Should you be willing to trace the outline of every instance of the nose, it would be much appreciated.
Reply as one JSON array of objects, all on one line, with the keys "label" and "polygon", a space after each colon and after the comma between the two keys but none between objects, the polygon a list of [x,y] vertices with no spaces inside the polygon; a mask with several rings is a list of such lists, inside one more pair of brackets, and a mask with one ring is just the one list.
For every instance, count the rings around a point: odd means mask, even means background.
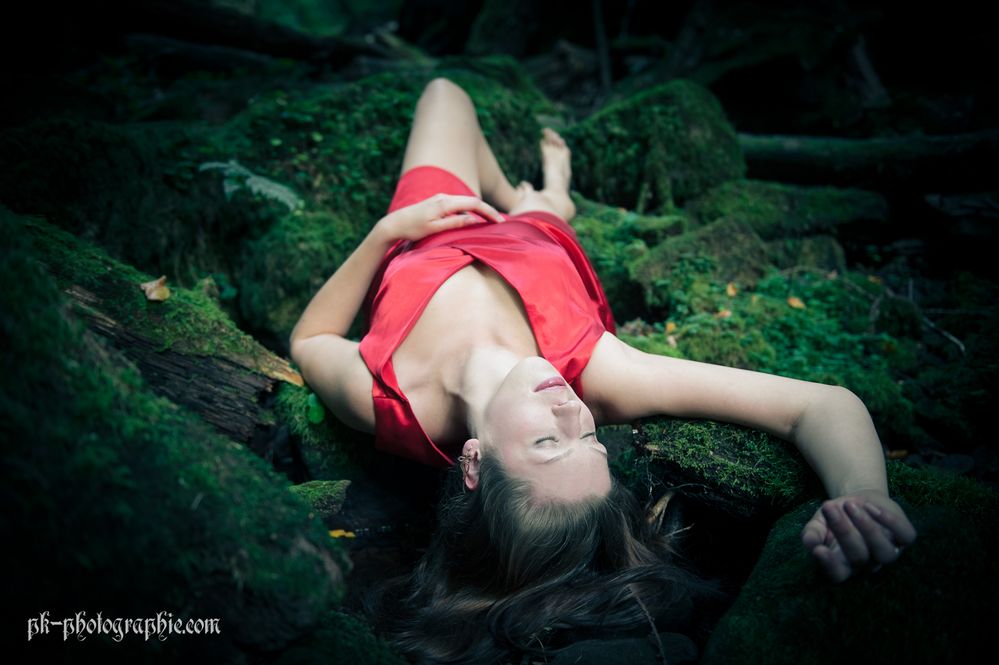
[{"label": "nose", "polygon": [[571,399],[552,406],[552,411],[556,418],[559,427],[568,438],[575,438],[580,435],[582,426],[580,415],[582,405],[580,401],[576,399]]}]

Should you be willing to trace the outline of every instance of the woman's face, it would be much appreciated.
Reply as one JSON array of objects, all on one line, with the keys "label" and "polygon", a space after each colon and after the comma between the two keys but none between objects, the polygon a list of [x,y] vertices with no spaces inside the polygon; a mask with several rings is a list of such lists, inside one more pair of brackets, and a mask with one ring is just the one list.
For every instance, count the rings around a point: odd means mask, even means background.
[{"label": "woman's face", "polygon": [[591,413],[552,365],[542,358],[532,357],[521,361],[509,372],[486,407],[484,426],[482,430],[482,454],[497,454],[508,475],[531,481],[538,497],[572,501],[593,495],[606,496],[611,486],[606,448],[597,441],[595,423]]}]

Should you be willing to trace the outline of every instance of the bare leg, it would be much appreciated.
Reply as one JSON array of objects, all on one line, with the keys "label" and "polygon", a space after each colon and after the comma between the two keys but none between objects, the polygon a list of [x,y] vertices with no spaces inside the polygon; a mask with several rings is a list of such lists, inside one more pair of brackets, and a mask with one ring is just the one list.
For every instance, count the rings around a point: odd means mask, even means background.
[{"label": "bare leg", "polygon": [[508,210],[521,199],[501,170],[481,131],[472,101],[462,89],[447,79],[437,77],[427,85],[418,102],[402,165],[402,173],[416,166],[429,165],[445,169],[459,177],[478,195],[501,210]]},{"label": "bare leg", "polygon": [[544,178],[544,188],[540,191],[535,190],[529,182],[521,182],[516,189],[519,199],[510,210],[511,214],[532,211],[545,211],[554,213],[569,222],[575,215],[575,206],[569,195],[569,187],[571,179],[571,152],[560,135],[550,128],[545,128],[540,145]]}]

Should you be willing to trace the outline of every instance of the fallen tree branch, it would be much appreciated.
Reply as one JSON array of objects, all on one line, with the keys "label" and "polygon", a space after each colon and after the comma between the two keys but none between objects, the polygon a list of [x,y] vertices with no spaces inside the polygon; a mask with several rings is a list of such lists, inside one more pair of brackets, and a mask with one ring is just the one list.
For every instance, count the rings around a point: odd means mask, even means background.
[{"label": "fallen tree branch", "polygon": [[739,134],[739,142],[747,162],[750,178],[773,180],[784,182],[862,187],[876,189],[891,189],[913,187],[935,192],[950,189],[971,191],[980,186],[987,188],[994,186],[993,170],[989,167],[999,159],[999,129],[944,136],[919,136],[861,139],[797,136]]}]

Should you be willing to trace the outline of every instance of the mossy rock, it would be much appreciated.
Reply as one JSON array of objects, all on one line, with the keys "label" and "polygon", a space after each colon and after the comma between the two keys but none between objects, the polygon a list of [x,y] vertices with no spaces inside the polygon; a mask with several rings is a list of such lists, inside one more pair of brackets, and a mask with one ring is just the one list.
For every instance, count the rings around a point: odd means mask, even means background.
[{"label": "mossy rock", "polygon": [[241,286],[239,297],[242,316],[256,328],[264,330],[278,348],[287,353],[290,333],[311,299],[334,271],[363,239],[364,233],[354,221],[326,212],[308,212],[298,211],[283,218],[259,239],[247,242],[239,280]]},{"label": "mossy rock", "polygon": [[994,529],[999,512],[999,502],[994,492],[972,481],[937,471],[915,470],[896,463],[888,465],[891,489],[919,532],[918,541],[904,552],[900,560],[875,573],[859,575],[839,585],[826,582],[801,544],[800,530],[818,507],[818,501],[805,504],[778,520],[754,571],[736,601],[713,632],[700,663],[707,665],[718,663],[802,663],[883,662],[954,663],[974,662],[989,648],[994,627],[994,600],[999,590],[999,546]]},{"label": "mossy rock", "polygon": [[582,246],[598,274],[617,321],[625,321],[648,315],[641,285],[632,279],[627,266],[647,255],[650,246],[656,246],[665,239],[682,233],[687,227],[686,217],[680,213],[659,216],[641,215],[624,209],[597,203],[574,193],[573,199],[577,207],[577,216],[571,221]]},{"label": "mossy rock", "polygon": [[339,513],[345,500],[350,481],[346,480],[338,481],[315,480],[291,486],[291,491],[306,501],[321,519],[326,519]]},{"label": "mossy rock", "polygon": [[723,218],[705,226],[665,240],[628,265],[632,279],[642,286],[647,306],[657,314],[682,314],[710,309],[710,301],[704,297],[705,284],[734,282],[751,283],[763,276],[770,265],[767,248],[756,233],[747,225],[733,218]]},{"label": "mossy rock", "polygon": [[15,212],[42,216],[77,236],[96,242],[116,258],[155,274],[167,274],[173,282],[191,286],[206,274],[231,270],[231,247],[266,230],[284,206],[240,192],[227,201],[217,176],[198,172],[198,165],[213,156],[215,135],[195,124],[152,123],[117,125],[89,121],[43,119],[0,133],[0,151],[6,156],[0,167],[0,200]]},{"label": "mossy rock", "polygon": [[694,83],[677,80],[656,87],[606,107],[582,122],[565,130],[564,135],[573,152],[574,170],[574,185],[584,196],[640,212],[670,210],[723,182],[744,177],[746,168],[734,130],[727,120],[719,103],[708,90]]},{"label": "mossy rock", "polygon": [[[249,653],[274,652],[311,633],[344,592],[345,556],[308,508],[264,462],[242,446],[218,436],[203,421],[150,391],[133,365],[84,328],[35,253],[22,221],[7,213],[0,218],[4,242],[0,249],[5,270],[0,273],[0,336],[3,340],[0,415],[4,424],[2,502],[5,528],[4,569],[10,573],[4,587],[8,601],[27,617],[49,610],[55,618],[81,611],[112,617],[145,617],[163,609],[180,618],[221,618],[221,634],[209,637],[144,641],[128,635],[122,644],[96,636],[87,644],[116,658],[174,659],[189,649],[218,662],[239,662]],[[55,650],[82,645],[53,640],[48,646]]]},{"label": "mossy rock", "polygon": [[648,471],[666,484],[683,487],[686,495],[725,512],[742,517],[750,517],[785,510],[819,491],[817,481],[793,446],[763,432],[725,423],[660,417],[641,420],[638,438],[649,458]]},{"label": "mossy rock", "polygon": [[779,238],[765,243],[772,264],[779,269],[813,269],[828,272],[844,272],[847,266],[844,248],[835,237],[828,235],[816,235],[812,236]]},{"label": "mossy rock", "polygon": [[883,196],[877,193],[863,190],[828,187],[808,187],[753,180],[733,180],[714,187],[688,203],[685,209],[698,224],[706,224],[723,217],[731,217],[745,223],[765,240],[788,236],[801,237],[834,228],[838,225],[853,222],[884,222],[887,217],[887,204]]},{"label": "mossy rock", "polygon": [[249,109],[229,123],[226,144],[239,161],[251,167],[265,165],[265,174],[292,187],[312,206],[349,218],[364,231],[385,213],[395,187],[416,104],[423,87],[435,76],[447,76],[465,89],[475,102],[482,128],[499,161],[515,175],[514,181],[531,178],[539,167],[538,143],[541,131],[532,115],[530,103],[510,94],[500,83],[469,71],[446,69],[416,69],[375,75],[350,84],[313,86],[309,88],[275,92],[260,98]]}]

